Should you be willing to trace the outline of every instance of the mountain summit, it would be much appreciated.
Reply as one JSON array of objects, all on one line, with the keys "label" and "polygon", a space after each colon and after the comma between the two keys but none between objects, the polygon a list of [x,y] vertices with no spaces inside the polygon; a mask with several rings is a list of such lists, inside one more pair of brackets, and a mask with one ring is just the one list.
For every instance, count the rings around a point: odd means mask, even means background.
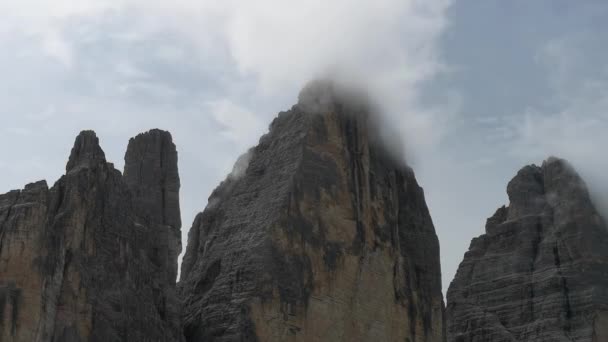
[{"label": "mountain summit", "polygon": [[424,197],[411,169],[391,157],[372,130],[370,107],[365,99],[330,82],[319,81],[312,83],[301,92],[298,104],[279,114],[258,144],[238,161],[233,173],[215,189],[205,210],[197,216],[190,231],[179,286],[184,303],[183,317],[186,341],[444,341],[444,314],[438,242]]},{"label": "mountain summit", "polygon": [[49,189],[44,181],[27,185],[24,189],[0,195],[0,341],[183,341],[175,285],[177,257],[181,250],[178,194],[177,153],[168,132],[153,131],[139,135],[129,143],[124,176],[107,162],[94,131],[83,131],[77,137],[66,168],[67,172]]},{"label": "mountain summit", "polygon": [[485,234],[474,239],[460,266],[447,294],[448,331],[449,341],[461,342],[544,341],[584,341],[595,342],[608,341],[608,227],[591,202],[586,185],[571,166],[562,159],[550,158],[540,166],[530,165],[520,170],[507,187],[510,203],[508,207],[502,207],[487,221]]}]

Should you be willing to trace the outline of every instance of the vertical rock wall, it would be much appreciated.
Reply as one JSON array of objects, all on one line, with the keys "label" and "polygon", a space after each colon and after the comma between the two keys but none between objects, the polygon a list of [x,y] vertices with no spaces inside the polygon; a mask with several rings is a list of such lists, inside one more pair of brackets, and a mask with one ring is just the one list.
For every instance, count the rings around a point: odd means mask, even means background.
[{"label": "vertical rock wall", "polygon": [[187,341],[444,341],[443,310],[438,242],[423,194],[411,169],[390,157],[373,133],[367,104],[339,92],[330,84],[316,82],[304,90],[297,105],[274,120],[267,135],[261,138],[259,144],[240,159],[235,168],[245,173],[234,172],[214,191],[204,212],[198,215],[189,234],[189,240],[182,268],[180,289],[184,302],[183,316]]},{"label": "vertical rock wall", "polygon": [[[126,167],[129,171],[136,165],[143,165],[138,174],[124,177],[106,160],[93,131],[84,131],[77,137],[64,174],[50,190],[44,182],[29,184],[22,190],[0,195],[0,341],[182,341],[174,281],[177,267],[176,257],[181,245],[168,246],[161,236],[179,233],[177,154],[168,133],[153,131],[139,136],[130,142],[129,150],[145,149],[147,154],[128,153]],[[152,193],[167,192],[167,196],[140,201],[143,188]],[[147,214],[159,206],[170,209],[160,217]],[[156,174],[169,175],[156,182]],[[167,161],[161,165],[154,160]]]},{"label": "vertical rock wall", "polygon": [[509,206],[500,208],[487,222],[485,234],[473,240],[449,289],[447,297],[448,331],[449,340],[461,342],[544,341],[584,341],[595,342],[608,341],[608,229],[605,221],[597,212],[589,197],[585,184],[566,161],[550,157],[541,167],[525,166],[508,185]]}]

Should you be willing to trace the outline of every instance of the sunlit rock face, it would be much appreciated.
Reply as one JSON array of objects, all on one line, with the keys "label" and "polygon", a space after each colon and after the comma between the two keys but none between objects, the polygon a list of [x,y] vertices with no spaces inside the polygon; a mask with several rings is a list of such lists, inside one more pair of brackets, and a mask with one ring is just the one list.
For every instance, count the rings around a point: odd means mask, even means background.
[{"label": "sunlit rock face", "polygon": [[240,159],[231,175],[215,189],[205,210],[197,216],[190,231],[179,287],[183,302],[183,321],[186,341],[445,341],[444,316],[438,241],[424,197],[411,169],[398,160],[394,160],[374,133],[369,106],[358,94],[342,91],[329,82],[315,82],[302,91],[299,103],[277,117],[259,143]]},{"label": "sunlit rock face", "polygon": [[25,189],[0,195],[0,341],[183,341],[174,286],[177,269],[177,255],[181,249],[179,239],[167,239],[180,231],[178,198],[179,180],[177,173],[177,153],[168,133],[154,130],[132,139],[129,144],[124,177],[106,160],[94,131],[84,131],[76,139],[64,175],[50,189],[44,181],[27,185]]},{"label": "sunlit rock face", "polygon": [[566,161],[551,157],[540,166],[525,166],[508,185],[509,206],[500,208],[487,222],[485,234],[473,240],[447,293],[448,339],[455,342],[550,341],[608,341],[608,230],[605,222],[599,215],[589,197],[586,185]]}]

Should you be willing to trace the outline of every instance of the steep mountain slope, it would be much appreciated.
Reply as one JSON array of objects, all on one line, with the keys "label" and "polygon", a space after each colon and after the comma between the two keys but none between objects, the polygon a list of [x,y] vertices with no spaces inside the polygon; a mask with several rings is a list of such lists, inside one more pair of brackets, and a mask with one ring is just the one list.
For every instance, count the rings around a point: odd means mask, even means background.
[{"label": "steep mountain slope", "polygon": [[186,341],[444,341],[443,306],[438,242],[423,194],[411,169],[390,157],[371,128],[368,105],[358,97],[344,92],[325,82],[315,82],[303,90],[298,104],[288,111],[280,113],[257,145],[239,159],[232,174],[215,189],[204,212],[197,216],[190,232],[179,285],[184,302],[183,315]]},{"label": "steep mountain slope", "polygon": [[0,195],[0,341],[182,341],[182,337],[175,291],[175,277],[177,270],[177,255],[181,249],[178,194],[177,153],[168,133],[154,130],[130,140],[124,177],[106,159],[93,131],[84,131],[77,137],[63,176],[50,189],[44,181],[27,185],[25,189]]},{"label": "steep mountain slope", "polygon": [[448,336],[449,341],[501,342],[506,341],[608,341],[608,227],[592,204],[585,184],[566,161],[550,157],[541,167],[525,166],[508,185],[509,206],[500,208],[486,223],[486,233],[472,241],[447,294]]}]

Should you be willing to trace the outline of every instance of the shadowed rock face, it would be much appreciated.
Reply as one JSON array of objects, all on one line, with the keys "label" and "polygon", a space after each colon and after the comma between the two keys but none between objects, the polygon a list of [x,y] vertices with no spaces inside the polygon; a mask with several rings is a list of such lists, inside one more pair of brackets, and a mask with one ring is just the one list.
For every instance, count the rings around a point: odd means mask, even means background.
[{"label": "shadowed rock face", "polygon": [[172,141],[170,133],[156,129],[140,135],[130,140],[125,157],[124,180],[130,189],[138,215],[141,219],[145,220],[148,226],[156,231],[150,234],[156,240],[155,245],[158,250],[153,257],[160,265],[162,271],[166,271],[166,281],[173,283],[177,280],[177,258],[182,249],[181,240],[181,220],[179,202],[179,195],[180,181],[178,173],[176,148]]},{"label": "shadowed rock face", "polygon": [[179,181],[177,174],[177,153],[168,133],[154,130],[130,140],[126,161],[124,177],[106,161],[94,132],[85,130],[77,137],[64,175],[49,189],[44,181],[27,185],[25,189],[0,195],[0,341],[182,341],[175,289],[176,257],[180,249],[179,239],[168,240],[164,237],[180,233],[178,197]]},{"label": "shadowed rock face", "polygon": [[197,216],[190,232],[179,285],[183,301],[183,317],[186,341],[444,341],[443,311],[438,242],[423,194],[411,169],[390,158],[369,129],[369,108],[353,94],[341,93],[329,83],[313,83],[301,93],[299,103],[289,111],[280,113],[258,144],[239,159],[233,173],[215,189],[204,212]]},{"label": "shadowed rock face", "polygon": [[525,166],[508,185],[509,207],[502,207],[487,221],[485,234],[472,241],[447,294],[448,336],[449,341],[499,342],[506,341],[608,341],[608,228],[592,204],[584,183],[566,161],[550,157],[541,167]]}]

